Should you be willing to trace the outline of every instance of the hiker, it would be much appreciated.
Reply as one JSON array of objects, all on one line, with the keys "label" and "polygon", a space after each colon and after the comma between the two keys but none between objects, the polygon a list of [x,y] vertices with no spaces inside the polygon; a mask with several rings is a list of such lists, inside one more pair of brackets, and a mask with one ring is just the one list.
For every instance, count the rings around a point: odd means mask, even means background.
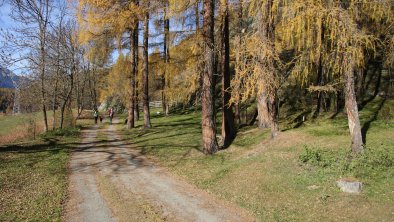
[{"label": "hiker", "polygon": [[114,111],[112,107],[109,109],[109,112],[110,124],[112,124],[112,119],[114,115]]},{"label": "hiker", "polygon": [[94,108],[93,115],[95,120],[95,124],[97,124],[97,122],[99,115],[97,108]]}]

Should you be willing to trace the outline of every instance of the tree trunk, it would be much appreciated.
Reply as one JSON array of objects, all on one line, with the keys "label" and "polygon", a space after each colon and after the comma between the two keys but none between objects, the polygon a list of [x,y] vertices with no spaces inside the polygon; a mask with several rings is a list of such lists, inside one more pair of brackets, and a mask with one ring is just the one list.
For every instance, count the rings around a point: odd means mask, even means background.
[{"label": "tree trunk", "polygon": [[135,84],[135,91],[134,102],[135,106],[134,107],[134,115],[135,125],[138,120],[139,122],[139,109],[140,111],[139,107],[139,103],[138,86],[138,81],[136,77]]},{"label": "tree trunk", "polygon": [[149,80],[148,77],[149,73],[148,66],[148,54],[149,34],[149,12],[145,12],[144,26],[144,30],[143,51],[143,57],[144,63],[143,71],[144,69],[143,84],[143,103],[144,123],[144,128],[151,128],[150,116],[149,105],[149,89],[148,84]]},{"label": "tree trunk", "polygon": [[272,139],[276,138],[279,131],[278,120],[278,105],[277,107],[278,102],[277,95],[275,94],[270,96],[268,105],[269,105],[270,122],[271,130],[271,137]]},{"label": "tree trunk", "polygon": [[270,115],[269,111],[268,106],[267,96],[265,92],[261,92],[258,96],[257,101],[257,106],[258,118],[257,116],[258,122],[258,126],[261,130],[262,129],[270,127]]},{"label": "tree trunk", "polygon": [[[323,93],[322,91],[318,91],[317,106],[315,111],[313,115],[314,118],[318,117],[320,113],[322,113],[324,105],[323,102],[324,102],[323,97]],[[323,68],[322,62],[320,57],[318,71],[318,75],[317,84],[318,86],[322,86],[324,85]]]},{"label": "tree trunk", "polygon": [[47,30],[40,27],[40,51],[41,55],[40,68],[41,90],[41,101],[42,109],[44,120],[44,131],[47,132],[48,132],[48,124],[46,107],[46,103],[45,86],[45,62],[46,64],[45,57],[45,31]]},{"label": "tree trunk", "polygon": [[56,101],[57,95],[58,79],[58,75],[56,74],[55,86],[54,86],[53,103],[52,107],[53,109],[53,122],[52,129],[55,130],[56,128],[56,107],[57,99]]},{"label": "tree trunk", "polygon": [[[273,139],[277,136],[279,130],[278,123],[278,112],[277,105],[278,101],[277,92],[278,88],[272,88],[269,92],[266,90],[269,86],[266,80],[263,80],[263,90],[261,90],[258,100],[264,101],[264,99],[268,100],[268,115],[269,125],[271,128],[271,133]],[[262,16],[261,23],[259,30],[262,40],[266,42],[266,45],[272,45],[274,48],[273,44],[275,37],[275,26],[270,21],[271,12],[273,5],[273,0],[267,0],[264,4]],[[276,78],[276,70],[271,72],[268,78]],[[269,64],[269,61],[265,61],[262,59],[263,62]],[[263,107],[266,103],[262,103],[262,109]],[[265,114],[260,115],[266,117]],[[264,112],[264,109],[262,111]],[[260,114],[260,109],[259,112]]]},{"label": "tree trunk", "polygon": [[[317,84],[315,85],[322,86],[324,85],[323,64],[322,58],[322,54],[321,52],[319,56],[318,67],[318,71]],[[313,113],[313,117],[318,117],[320,113],[322,113],[324,105],[323,92],[321,91],[318,92],[317,106],[314,115]],[[321,27],[320,41],[324,43],[324,39],[325,29],[323,24]]]},{"label": "tree trunk", "polygon": [[[238,15],[238,25],[237,29],[238,35],[238,47],[241,47],[242,43],[242,39],[243,37],[242,33],[243,25],[243,0],[240,0],[239,2]],[[241,116],[240,105],[239,101],[235,104],[234,108],[235,112],[235,124],[239,126],[240,124],[241,126]],[[240,50],[239,48],[238,50]]]},{"label": "tree trunk", "polygon": [[75,61],[72,62],[74,63],[70,76],[70,86],[69,91],[68,91],[65,99],[62,105],[61,110],[61,117],[60,126],[61,130],[63,128],[64,120],[64,115],[65,107],[67,104],[67,102],[70,102],[71,104],[71,96],[74,84],[74,73],[76,72],[76,68]]},{"label": "tree trunk", "polygon": [[[134,27],[131,31],[130,40],[130,49],[131,63],[130,84],[130,93],[129,100],[128,115],[127,128],[129,129],[134,128],[135,124],[134,123],[134,115],[135,103],[134,105],[135,99],[135,88],[136,68],[136,61],[135,56],[136,58],[136,52],[135,48],[138,47],[135,43],[135,37],[138,33],[134,23]],[[137,20],[133,22],[137,23]]]},{"label": "tree trunk", "polygon": [[222,25],[221,29],[222,35],[222,41],[221,48],[222,46],[221,58],[222,90],[222,131],[223,147],[228,147],[235,138],[236,132],[234,121],[234,114],[231,106],[229,102],[232,94],[228,91],[230,87],[230,78],[231,80],[230,71],[230,59],[229,52],[230,54],[229,35],[229,23],[228,4],[228,0],[221,0],[220,5],[222,16]]},{"label": "tree trunk", "polygon": [[168,76],[167,68],[170,58],[169,49],[170,45],[169,44],[170,40],[169,37],[170,25],[167,13],[167,11],[169,7],[169,1],[165,0],[164,22],[164,45],[163,43],[164,51],[164,52],[165,71],[162,78],[162,105],[163,111],[167,117],[168,113],[169,115],[169,106],[165,93],[166,83],[168,88],[168,82],[168,77],[166,80],[167,74]]},{"label": "tree trunk", "polygon": [[203,0],[204,13],[203,28],[204,44],[205,54],[204,52],[205,60],[205,65],[203,74],[202,79],[203,79],[202,92],[202,132],[203,152],[206,154],[211,154],[215,153],[218,149],[218,145],[216,137],[216,128],[214,112],[214,96],[213,98],[214,90],[214,73],[215,69],[214,64],[214,0]]},{"label": "tree trunk", "polygon": [[200,20],[199,17],[199,6],[200,0],[196,0],[195,5],[195,30],[197,36],[199,33],[199,25],[200,27],[199,20]]},{"label": "tree trunk", "polygon": [[350,68],[350,69],[346,71],[345,76],[346,80],[345,85],[345,104],[348,118],[348,122],[351,138],[351,144],[352,152],[355,153],[359,153],[363,151],[363,143],[360,123],[359,119],[358,108],[355,94],[354,77],[354,72],[353,68]]},{"label": "tree trunk", "polygon": [[61,111],[60,116],[60,129],[61,129],[63,128],[64,118],[65,105],[67,101],[65,100],[61,106],[61,110],[59,111]]},{"label": "tree trunk", "polygon": [[359,68],[361,69],[358,69],[357,88],[357,98],[360,100],[357,102],[361,103],[362,102],[362,98],[364,93],[364,89],[365,75],[366,77],[365,72],[363,68]]},{"label": "tree trunk", "polygon": [[139,92],[138,94],[139,86],[138,76],[139,72],[139,24],[137,21],[136,28],[136,33],[134,37],[135,45],[134,49],[135,51],[135,84],[134,88],[135,92],[134,97],[134,119],[135,123],[134,123],[136,126],[136,121],[139,121],[140,117],[140,115],[139,110],[140,112],[139,105]]}]

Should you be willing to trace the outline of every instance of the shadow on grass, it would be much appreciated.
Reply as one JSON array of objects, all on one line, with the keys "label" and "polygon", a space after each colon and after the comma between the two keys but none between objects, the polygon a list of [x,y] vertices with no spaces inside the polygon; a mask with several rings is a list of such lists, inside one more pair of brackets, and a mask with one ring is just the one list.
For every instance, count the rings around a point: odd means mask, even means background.
[{"label": "shadow on grass", "polygon": [[62,148],[57,146],[58,142],[57,140],[47,140],[49,141],[44,141],[40,143],[35,144],[25,143],[18,144],[2,145],[0,147],[0,153],[5,152],[11,152],[26,153],[43,152],[50,151],[55,152],[60,150],[64,148]]},{"label": "shadow on grass", "polygon": [[383,107],[385,102],[386,102],[386,98],[383,98],[380,102],[378,106],[374,111],[372,116],[364,123],[361,130],[362,132],[363,143],[366,144],[367,141],[366,138],[367,133],[370,128],[372,122],[376,121],[379,113],[380,111]]}]

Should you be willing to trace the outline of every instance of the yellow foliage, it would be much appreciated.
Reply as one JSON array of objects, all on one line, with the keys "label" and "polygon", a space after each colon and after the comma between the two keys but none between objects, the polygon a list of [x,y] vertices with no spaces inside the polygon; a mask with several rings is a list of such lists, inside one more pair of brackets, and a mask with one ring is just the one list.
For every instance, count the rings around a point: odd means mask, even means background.
[{"label": "yellow foliage", "polygon": [[165,63],[161,57],[156,54],[150,56],[150,61],[151,65],[150,69],[157,79],[164,77],[166,81],[164,92],[168,103],[181,103],[188,102],[191,95],[197,91],[199,87],[199,76],[200,76],[197,64],[199,63],[199,56],[202,49],[196,46],[200,39],[194,35],[185,39],[176,46],[170,48],[170,52],[171,58],[169,63]]},{"label": "yellow foliage", "polygon": [[123,104],[127,104],[128,99],[130,95],[129,79],[129,75],[131,67],[130,62],[127,58],[127,56],[125,56],[121,53],[118,58],[116,62],[112,67],[106,79],[107,86],[103,90],[100,96],[102,101],[109,97],[115,98],[119,98],[123,103]]}]

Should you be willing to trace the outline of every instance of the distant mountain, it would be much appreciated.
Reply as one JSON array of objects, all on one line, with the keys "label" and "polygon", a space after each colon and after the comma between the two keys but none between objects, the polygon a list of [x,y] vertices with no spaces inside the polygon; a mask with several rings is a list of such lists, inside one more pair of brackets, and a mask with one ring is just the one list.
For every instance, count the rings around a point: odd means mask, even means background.
[{"label": "distant mountain", "polygon": [[21,77],[16,75],[9,70],[0,66],[0,88],[9,88],[13,89],[17,86],[14,85],[16,84],[20,81]]}]

